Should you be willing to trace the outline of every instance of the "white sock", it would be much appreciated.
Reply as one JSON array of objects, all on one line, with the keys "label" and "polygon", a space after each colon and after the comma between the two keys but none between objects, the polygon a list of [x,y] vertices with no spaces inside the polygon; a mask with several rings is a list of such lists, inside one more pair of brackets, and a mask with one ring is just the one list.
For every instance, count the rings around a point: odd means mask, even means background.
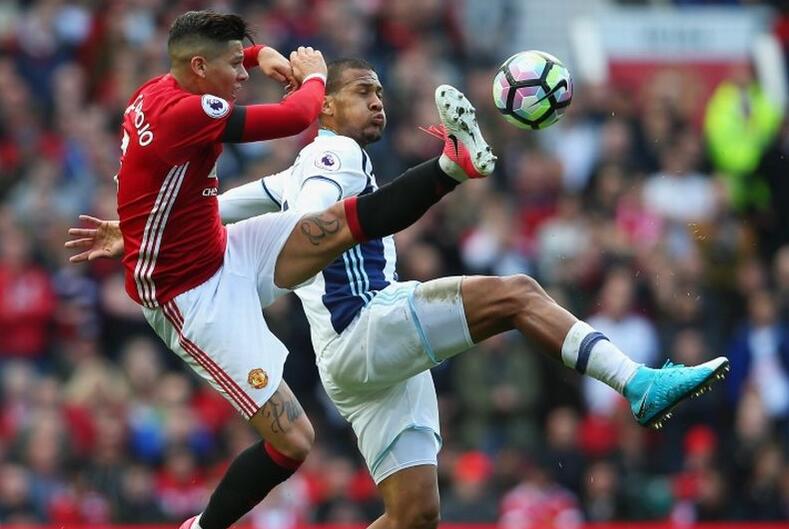
[{"label": "white sock", "polygon": [[564,340],[561,352],[563,363],[567,366],[603,382],[622,394],[625,385],[635,372],[639,365],[621,351],[602,334],[583,321],[578,321],[572,326]]}]

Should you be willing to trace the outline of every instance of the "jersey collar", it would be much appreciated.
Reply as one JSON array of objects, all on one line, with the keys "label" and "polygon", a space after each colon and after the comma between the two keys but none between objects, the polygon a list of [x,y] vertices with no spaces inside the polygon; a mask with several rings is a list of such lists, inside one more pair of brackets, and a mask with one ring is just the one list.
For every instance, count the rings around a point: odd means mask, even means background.
[{"label": "jersey collar", "polygon": [[318,132],[318,136],[338,136],[335,132],[325,128],[320,128]]}]

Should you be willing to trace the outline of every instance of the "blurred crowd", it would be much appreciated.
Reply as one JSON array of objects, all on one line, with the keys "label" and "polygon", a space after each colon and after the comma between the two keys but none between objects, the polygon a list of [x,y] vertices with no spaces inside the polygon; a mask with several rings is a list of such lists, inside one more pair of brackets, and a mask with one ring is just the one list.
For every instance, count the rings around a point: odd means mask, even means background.
[{"label": "blurred crowd", "polygon": [[[695,365],[721,353],[730,356],[732,370],[726,382],[680,408],[662,432],[638,428],[618,394],[547,359],[537,345],[510,334],[495,337],[433,371],[440,397],[444,443],[439,465],[444,521],[498,523],[504,527],[574,527],[583,521],[668,520],[789,520],[789,175],[789,120],[763,93],[747,65],[737,66],[707,101],[694,100],[698,82],[666,69],[636,93],[608,85],[576,84],[575,99],[561,123],[538,133],[514,129],[497,115],[491,101],[491,78],[507,52],[508,19],[517,1],[367,0],[292,0],[201,2],[182,0],[20,0],[0,3],[0,523],[179,522],[199,511],[230,458],[256,439],[235,411],[162,346],[124,291],[119,262],[68,265],[64,234],[80,212],[115,219],[114,176],[120,151],[119,122],[128,97],[138,85],[168,68],[164,44],[171,19],[188,9],[210,7],[242,13],[256,28],[258,40],[286,52],[303,43],[319,47],[327,58],[358,55],[374,63],[383,81],[390,124],[384,140],[369,148],[380,183],[438,152],[440,146],[416,129],[436,121],[433,87],[446,81],[465,89],[500,160],[494,178],[461,186],[418,224],[397,236],[400,278],[426,280],[444,275],[527,273],[537,278],[555,299],[598,328],[636,360],[655,367],[669,361]],[[266,311],[271,328],[291,350],[285,375],[316,426],[317,444],[302,469],[248,517],[259,527],[286,529],[298,523],[366,522],[382,512],[379,498],[355,448],[355,438],[319,387],[306,323],[296,298],[288,295]],[[315,130],[292,139],[227,147],[218,169],[224,189],[284,169]],[[255,73],[246,86],[243,101],[278,101],[282,89]],[[787,12],[776,12],[775,30],[787,46]]]}]

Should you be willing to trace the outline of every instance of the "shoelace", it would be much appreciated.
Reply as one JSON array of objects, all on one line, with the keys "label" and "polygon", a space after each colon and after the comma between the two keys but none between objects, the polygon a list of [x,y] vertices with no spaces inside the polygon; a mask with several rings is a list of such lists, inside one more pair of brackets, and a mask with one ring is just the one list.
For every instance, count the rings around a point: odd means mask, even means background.
[{"label": "shoelace", "polygon": [[446,129],[442,123],[438,125],[431,125],[426,128],[420,126],[418,129],[434,137],[443,141],[446,139]]},{"label": "shoelace", "polygon": [[667,360],[664,364],[661,369],[666,368],[683,368],[686,366],[683,364],[676,364],[670,361],[671,360]]}]

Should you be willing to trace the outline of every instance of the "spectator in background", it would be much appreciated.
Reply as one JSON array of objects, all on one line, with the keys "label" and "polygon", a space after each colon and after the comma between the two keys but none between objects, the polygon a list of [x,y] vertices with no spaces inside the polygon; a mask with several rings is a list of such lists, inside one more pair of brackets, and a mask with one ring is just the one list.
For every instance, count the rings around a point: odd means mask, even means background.
[{"label": "spectator in background", "polygon": [[30,477],[29,472],[21,465],[9,462],[0,465],[0,523],[11,525],[16,524],[37,524],[43,521],[44,517],[36,510],[32,500]]},{"label": "spectator in background", "polygon": [[565,284],[572,283],[579,275],[577,268],[578,258],[587,252],[591,243],[589,230],[587,226],[588,221],[583,214],[579,197],[567,194],[558,200],[556,215],[542,224],[537,231],[536,239],[539,277],[548,284]]},{"label": "spectator in background", "polygon": [[660,170],[648,178],[643,189],[643,201],[648,210],[667,220],[681,225],[691,222],[707,222],[712,220],[717,208],[716,193],[713,180],[695,170],[694,153],[687,140],[698,142],[687,130],[683,139],[677,139],[665,145],[660,156]]},{"label": "spectator in background", "polygon": [[553,480],[550,470],[550,465],[544,462],[533,462],[525,469],[523,478],[520,484],[506,493],[501,501],[498,526],[505,529],[535,529],[548,527],[556,529],[571,529],[579,527],[583,521],[582,513],[576,497]]},{"label": "spectator in background", "polygon": [[779,318],[783,321],[789,321],[789,244],[781,247],[775,255],[773,266],[774,283],[776,288],[776,297],[777,301]]},{"label": "spectator in background", "polygon": [[752,520],[775,521],[785,521],[782,510],[780,483],[782,477],[782,470],[785,466],[785,458],[782,448],[776,444],[771,442],[763,445],[754,455],[753,466],[744,488],[745,493],[743,510],[741,514],[743,519]]},{"label": "spectator in background", "polygon": [[586,460],[581,450],[580,439],[579,416],[577,411],[569,406],[560,406],[550,411],[546,419],[545,432],[545,444],[543,459],[550,464],[557,482],[562,486],[576,494],[581,492]]},{"label": "spectator in background", "polygon": [[169,448],[163,458],[163,467],[156,477],[155,484],[155,493],[160,507],[170,521],[175,522],[183,519],[191,513],[199,511],[206,502],[210,492],[204,473],[199,465],[194,453],[185,446],[175,445]]},{"label": "spectator in background", "polygon": [[779,319],[774,297],[771,292],[764,290],[752,292],[748,300],[748,320],[736,333],[729,347],[728,354],[731,361],[731,372],[727,382],[728,396],[732,402],[738,401],[746,389],[752,388],[762,401],[767,414],[771,419],[779,421],[784,429],[789,418],[789,329],[786,322]]},{"label": "spectator in background", "polygon": [[497,515],[497,508],[495,499],[491,493],[490,480],[493,468],[490,458],[482,452],[473,451],[463,453],[456,459],[452,473],[453,481],[450,491],[442,500],[442,520],[449,523],[477,523],[482,524],[495,522]]},{"label": "spectator in background", "polygon": [[710,157],[714,167],[724,180],[734,207],[741,212],[765,208],[769,202],[769,191],[764,179],[754,173],[763,154],[773,140],[780,125],[781,111],[768,97],[758,83],[751,65],[742,64],[732,69],[730,78],[718,86],[707,104],[704,122],[704,132]]},{"label": "spectator in background", "polygon": [[124,524],[151,524],[165,522],[167,518],[160,506],[156,492],[154,476],[149,467],[138,464],[134,464],[127,467],[123,476],[120,494],[113,508],[114,512],[113,520],[117,523]]},{"label": "spectator in background", "polygon": [[55,299],[51,280],[46,270],[34,262],[29,238],[15,226],[9,225],[0,230],[0,359],[21,358],[36,361],[43,368],[48,345],[49,327],[55,311]]},{"label": "spectator in background", "polygon": [[[587,319],[588,323],[626,350],[632,359],[636,362],[652,366],[657,362],[659,345],[656,330],[652,322],[635,311],[635,290],[636,286],[631,273],[627,268],[613,268],[608,274],[601,289],[599,307],[598,311]],[[589,412],[610,417],[618,407],[624,402],[619,394],[595,380],[583,379],[583,392],[585,404]]]},{"label": "spectator in background", "polygon": [[757,220],[762,245],[761,253],[765,258],[769,258],[783,245],[789,244],[789,210],[786,206],[786,202],[789,197],[789,143],[789,115],[783,121],[780,132],[761,158],[755,174],[764,179],[769,189],[770,196],[769,207]]},{"label": "spectator in background", "polygon": [[518,337],[507,333],[493,337],[474,347],[481,349],[475,353],[462,355],[453,361],[452,377],[455,394],[466,413],[459,417],[458,434],[465,447],[481,449],[493,453],[507,446],[529,449],[537,448],[539,436],[535,413],[542,386],[539,374],[539,363],[536,355],[526,350],[528,346]]},{"label": "spectator in background", "polygon": [[582,503],[585,520],[591,523],[610,522],[625,518],[626,512],[623,498],[620,493],[619,473],[615,465],[605,459],[591,463],[585,474],[583,482],[584,488],[582,495]]},{"label": "spectator in background", "polygon": [[318,501],[315,506],[313,522],[329,524],[351,524],[364,522],[366,516],[362,506],[355,502],[352,493],[352,487],[355,471],[353,462],[350,458],[338,455],[333,455],[325,459],[322,470],[322,490]]}]

